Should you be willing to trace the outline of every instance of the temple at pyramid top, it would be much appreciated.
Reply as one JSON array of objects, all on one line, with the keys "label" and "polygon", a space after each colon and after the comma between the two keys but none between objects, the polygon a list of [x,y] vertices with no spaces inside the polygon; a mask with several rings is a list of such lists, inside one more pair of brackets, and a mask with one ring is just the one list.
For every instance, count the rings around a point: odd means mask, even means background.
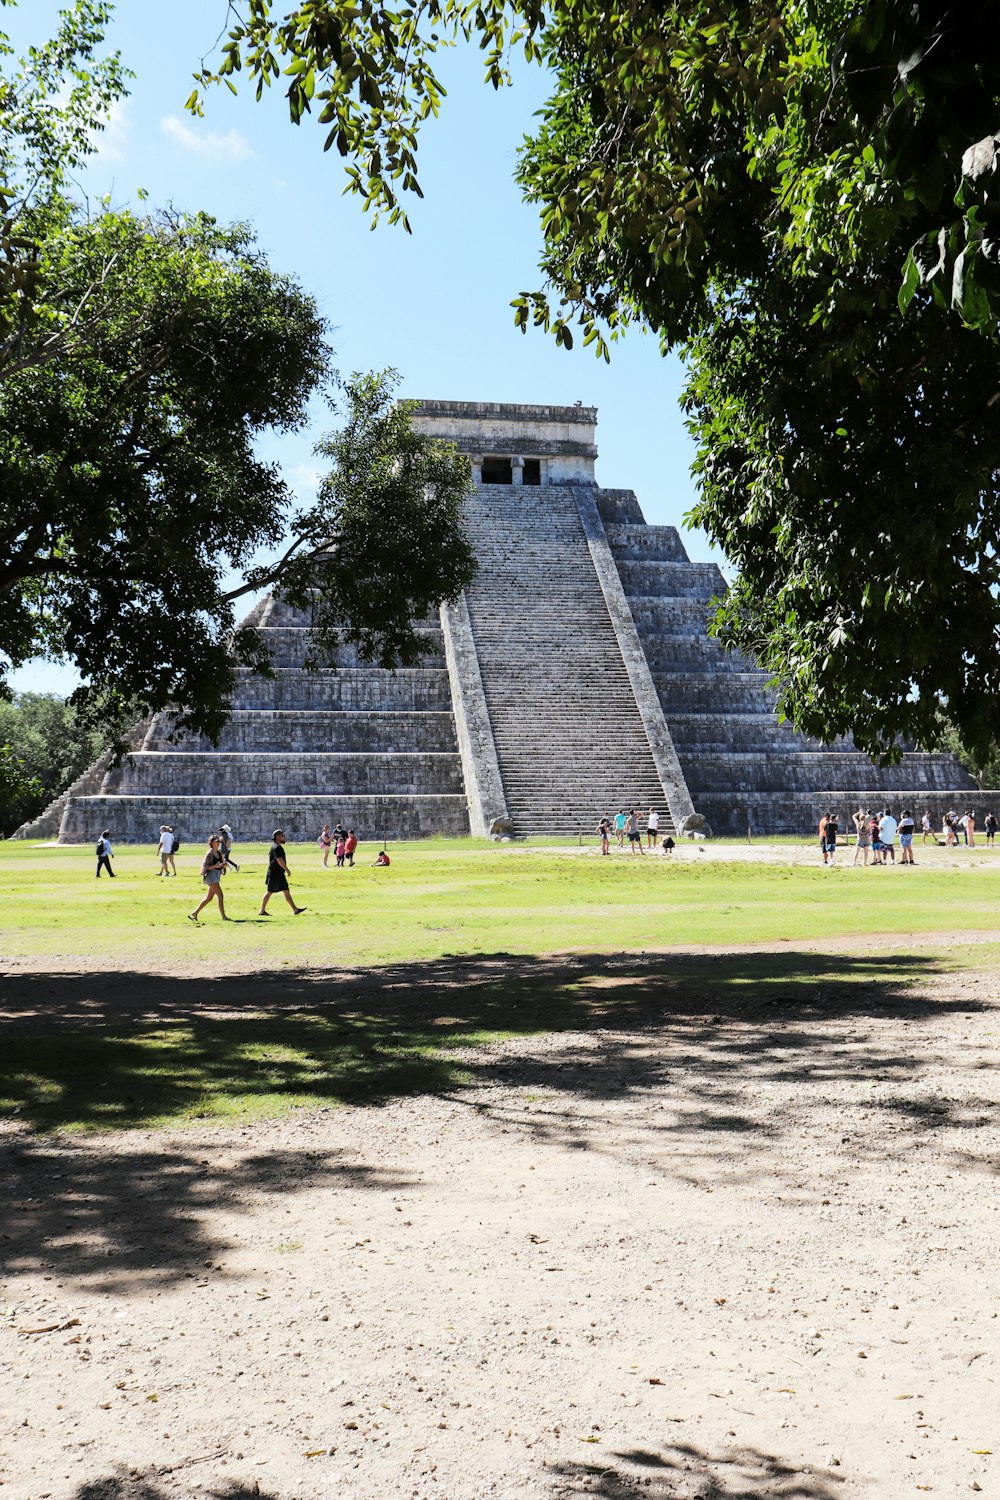
[{"label": "temple at pyramid top", "polygon": [[594,464],[597,456],[595,437],[597,413],[594,407],[428,400],[417,401],[413,422],[418,431],[455,444],[459,451],[469,455],[476,484],[526,485],[595,484]]}]

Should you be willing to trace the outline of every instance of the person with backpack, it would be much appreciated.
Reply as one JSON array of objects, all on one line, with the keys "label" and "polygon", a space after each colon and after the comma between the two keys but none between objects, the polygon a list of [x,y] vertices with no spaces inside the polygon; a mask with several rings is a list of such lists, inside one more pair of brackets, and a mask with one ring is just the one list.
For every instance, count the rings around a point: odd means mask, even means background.
[{"label": "person with backpack", "polygon": [[100,878],[102,869],[106,869],[110,878],[116,878],[111,863],[113,853],[109,837],[109,830],[104,830],[97,841],[95,848],[97,863],[95,878]]},{"label": "person with backpack", "polygon": [[175,860],[175,853],[180,844],[169,825],[161,825],[159,842],[157,851],[160,861],[159,877],[169,877],[171,870],[175,878],[177,874]]}]

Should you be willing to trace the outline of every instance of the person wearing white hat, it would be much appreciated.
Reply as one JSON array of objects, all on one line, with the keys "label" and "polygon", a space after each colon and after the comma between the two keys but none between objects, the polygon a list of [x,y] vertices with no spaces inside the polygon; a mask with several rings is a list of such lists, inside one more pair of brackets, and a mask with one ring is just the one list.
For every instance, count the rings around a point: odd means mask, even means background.
[{"label": "person wearing white hat", "polygon": [[160,859],[159,877],[169,877],[171,870],[175,878],[177,874],[174,855],[176,840],[172,828],[168,825],[161,825],[159,842],[157,851]]},{"label": "person wearing white hat", "polygon": [[220,826],[219,833],[220,850],[224,858],[224,869],[231,866],[238,874],[239,866],[231,857],[231,852],[233,845],[232,831],[230,825],[225,824]]}]

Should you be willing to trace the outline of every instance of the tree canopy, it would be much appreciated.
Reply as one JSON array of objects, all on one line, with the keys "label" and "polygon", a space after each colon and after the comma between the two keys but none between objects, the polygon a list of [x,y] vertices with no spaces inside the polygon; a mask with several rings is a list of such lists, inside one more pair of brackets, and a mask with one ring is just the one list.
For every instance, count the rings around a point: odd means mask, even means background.
[{"label": "tree canopy", "polygon": [[16,60],[0,37],[0,162],[6,175],[0,198],[0,695],[10,669],[40,654],[72,661],[85,679],[73,702],[85,721],[111,727],[172,703],[210,736],[221,728],[238,667],[270,670],[260,634],[237,626],[236,605],[247,593],[275,585],[313,605],[325,646],[341,631],[379,662],[412,661],[421,647],[412,620],[461,590],[475,566],[461,527],[461,500],[472,479],[467,460],[413,432],[407,407],[392,408],[393,375],[355,376],[341,390],[347,426],[319,448],[333,464],[314,502],[299,504],[277,466],[259,457],[261,437],[305,427],[311,397],[332,401],[335,383],[326,326],[313,300],[294,280],[272,269],[246,225],[222,226],[208,214],[119,209],[104,202],[91,214],[70,197],[68,177],[92,148],[100,118],[127,83],[118,58],[97,58],[108,8],[97,0],[75,0],[53,41]]},{"label": "tree canopy", "polygon": [[896,756],[899,737],[933,738],[943,708],[973,753],[988,754],[1000,681],[998,313],[1000,309],[1000,56],[988,44],[1000,15],[994,0],[931,5],[924,0],[800,0],[777,7],[734,0],[641,0],[612,12],[590,0],[557,0],[544,11],[531,0],[414,0],[390,10],[372,0],[307,0],[276,21],[267,0],[247,0],[190,104],[198,109],[205,85],[245,76],[258,90],[282,82],[295,123],[314,112],[369,212],[405,221],[405,193],[420,193],[415,153],[420,126],[442,106],[434,62],[440,47],[465,37],[484,49],[487,80],[499,87],[510,47],[550,69],[552,93],[520,155],[519,182],[541,214],[543,285],[514,299],[516,322],[545,326],[565,345],[580,336],[601,355],[629,323],[652,328],[688,362],[687,407],[701,496],[692,514],[739,570],[716,623],[721,634],[773,671],[781,708],[800,726],[825,738],[848,732],[873,755]]}]

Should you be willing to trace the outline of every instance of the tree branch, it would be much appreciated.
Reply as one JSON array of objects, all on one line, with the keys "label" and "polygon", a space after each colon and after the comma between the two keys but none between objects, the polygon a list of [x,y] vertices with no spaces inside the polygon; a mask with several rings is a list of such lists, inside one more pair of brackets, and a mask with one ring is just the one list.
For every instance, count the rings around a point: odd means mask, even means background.
[{"label": "tree branch", "polygon": [[[222,602],[231,602],[249,593],[254,592],[277,581],[283,568],[305,542],[305,537],[298,536],[280,559],[239,587],[220,596]],[[331,542],[327,541],[314,547],[299,560],[310,560],[319,556],[329,548]]]}]

